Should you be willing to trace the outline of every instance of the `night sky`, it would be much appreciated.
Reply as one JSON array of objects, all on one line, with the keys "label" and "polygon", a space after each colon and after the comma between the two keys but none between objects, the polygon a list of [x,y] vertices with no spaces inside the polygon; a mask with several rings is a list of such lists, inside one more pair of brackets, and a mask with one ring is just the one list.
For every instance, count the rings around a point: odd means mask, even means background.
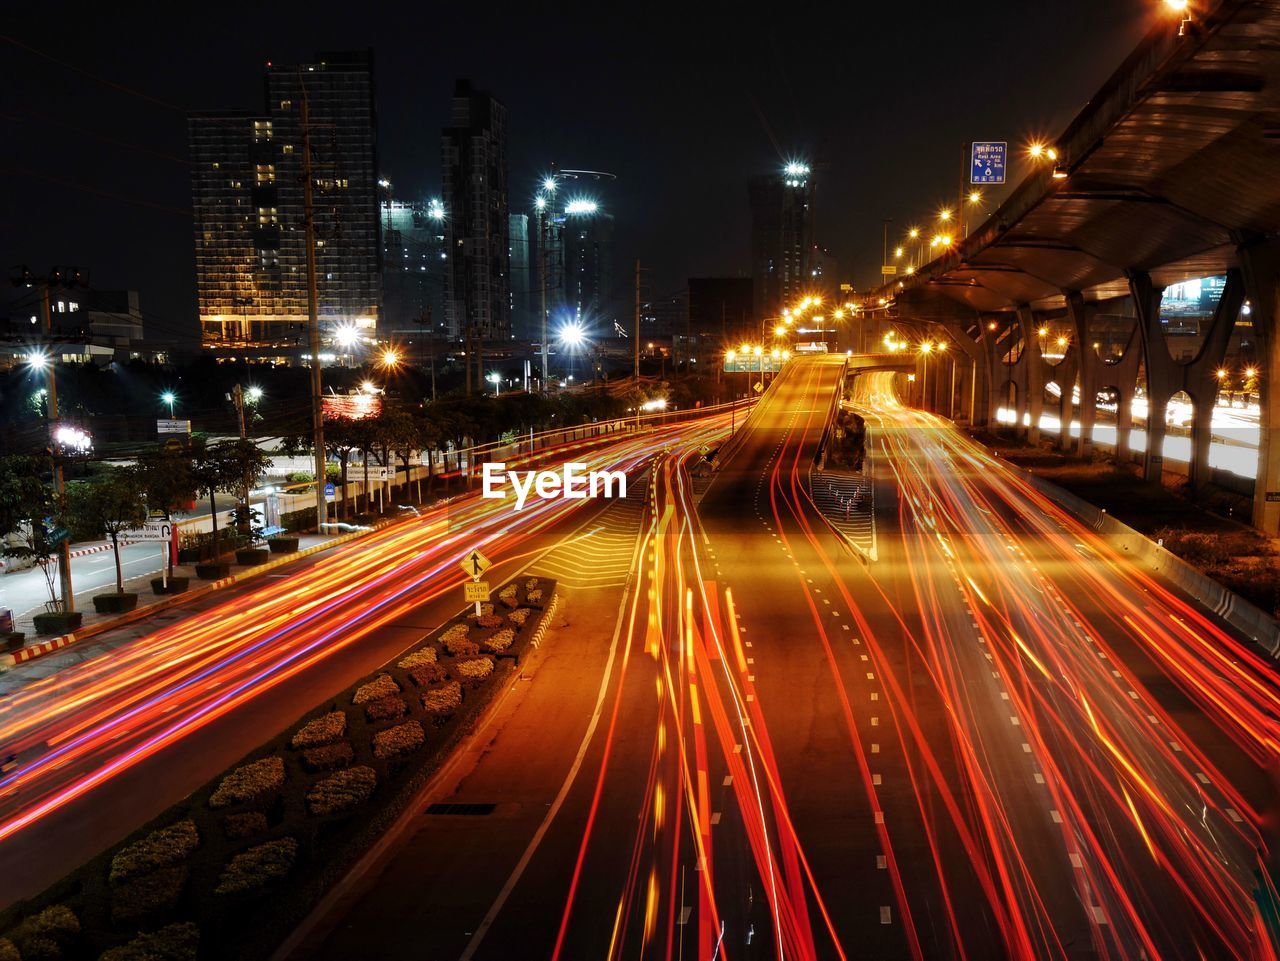
[{"label": "night sky", "polygon": [[865,287],[878,278],[883,218],[893,218],[895,231],[956,197],[961,143],[974,139],[1024,140],[1058,134],[1161,14],[1156,0],[984,0],[958,3],[704,6],[629,8],[480,4],[322,4],[23,5],[8,9],[0,33],[131,91],[120,90],[7,42],[0,42],[3,199],[0,242],[6,265],[74,264],[90,270],[95,287],[140,289],[149,337],[191,341],[196,335],[185,116],[189,109],[262,106],[262,65],[308,59],[315,51],[371,46],[377,59],[380,165],[401,198],[436,194],[439,180],[439,136],[456,76],[490,89],[509,106],[511,210],[527,210],[537,177],[549,164],[617,173],[606,207],[615,215],[618,263],[640,258],[654,269],[649,294],[673,294],[689,276],[745,275],[749,270],[748,178],[792,155],[810,158],[818,172],[818,237],[839,260],[841,279]]}]

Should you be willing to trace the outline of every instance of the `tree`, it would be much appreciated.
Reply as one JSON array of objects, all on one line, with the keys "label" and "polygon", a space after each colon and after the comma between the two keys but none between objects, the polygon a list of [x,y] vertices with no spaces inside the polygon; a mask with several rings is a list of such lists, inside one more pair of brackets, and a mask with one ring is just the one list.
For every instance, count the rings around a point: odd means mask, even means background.
[{"label": "tree", "polygon": [[[380,454],[382,464],[394,470],[393,456],[398,456],[403,460],[406,470],[406,486],[411,456],[421,450],[421,433],[418,421],[401,406],[384,404],[378,416],[371,421],[374,446]],[[391,478],[384,489],[386,499],[390,498]]]},{"label": "tree", "polygon": [[[186,450],[170,450],[163,447],[156,447],[141,454],[138,460],[139,479],[145,493],[147,506],[150,510],[162,512],[167,520],[172,520],[173,512],[196,498],[197,488],[192,455]],[[168,573],[172,578],[173,550],[169,550]]]},{"label": "tree", "polygon": [[0,458],[0,541],[4,542],[3,556],[31,560],[41,568],[49,596],[50,609],[66,604],[57,597],[59,545],[49,538],[46,521],[55,515],[55,503],[52,488],[44,479],[53,469],[49,458],[23,455],[12,455]]},{"label": "tree", "polygon": [[133,468],[109,468],[95,479],[74,482],[67,487],[64,497],[63,512],[73,536],[79,540],[93,540],[105,534],[111,543],[115,560],[117,593],[124,593],[124,587],[118,537],[125,531],[138,528],[145,522],[147,513],[144,501],[144,491],[139,472]]},{"label": "tree", "polygon": [[[209,499],[211,513],[213,558],[221,556],[216,499],[217,493],[238,493],[264,474],[269,459],[253,441],[237,439],[204,446],[197,450],[193,467],[196,489]],[[240,513],[247,528],[249,520],[249,510]]]}]

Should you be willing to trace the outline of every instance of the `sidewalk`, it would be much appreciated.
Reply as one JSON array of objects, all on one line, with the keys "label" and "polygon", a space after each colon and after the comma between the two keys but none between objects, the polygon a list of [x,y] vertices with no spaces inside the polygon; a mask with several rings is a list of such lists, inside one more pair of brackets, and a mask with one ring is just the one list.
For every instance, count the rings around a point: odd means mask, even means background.
[{"label": "sidewalk", "polygon": [[[93,610],[92,595],[105,592],[101,586],[76,593],[76,609],[84,613],[83,623],[79,631],[56,638],[35,636],[30,614],[19,621],[18,629],[27,632],[25,649],[0,655],[0,694],[9,693],[26,684],[56,672],[69,664],[91,659],[154,630],[156,623],[180,619],[180,613],[164,614],[166,610],[208,595],[220,589],[279,568],[292,562],[365,535],[382,524],[362,531],[321,536],[312,534],[300,535],[299,552],[273,556],[267,563],[250,567],[232,566],[228,577],[215,581],[202,581],[195,578],[193,565],[175,566],[175,576],[190,576],[189,590],[182,594],[160,595],[152,594],[150,580],[154,573],[132,578],[125,583],[126,591],[138,594],[138,608],[125,614],[100,615]],[[107,590],[114,590],[114,583]]]}]

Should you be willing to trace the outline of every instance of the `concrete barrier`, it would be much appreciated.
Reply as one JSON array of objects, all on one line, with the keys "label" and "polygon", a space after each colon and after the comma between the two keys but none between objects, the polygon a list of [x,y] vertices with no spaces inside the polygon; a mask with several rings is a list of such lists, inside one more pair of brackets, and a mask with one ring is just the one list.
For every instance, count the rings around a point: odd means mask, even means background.
[{"label": "concrete barrier", "polygon": [[1158,575],[1175,585],[1270,653],[1273,658],[1280,658],[1280,621],[1228,589],[1149,538],[1124,524],[1111,515],[1043,478],[1024,471],[1024,476],[1040,491],[1107,539],[1114,548],[1131,557],[1150,573]]}]

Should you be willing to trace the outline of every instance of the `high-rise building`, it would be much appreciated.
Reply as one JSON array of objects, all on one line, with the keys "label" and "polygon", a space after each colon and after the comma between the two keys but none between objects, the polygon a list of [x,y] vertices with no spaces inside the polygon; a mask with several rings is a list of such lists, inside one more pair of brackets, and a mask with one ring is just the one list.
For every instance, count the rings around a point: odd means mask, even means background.
[{"label": "high-rise building", "polygon": [[616,306],[613,302],[613,217],[600,209],[595,202],[585,201],[577,205],[571,201],[566,207],[561,228],[563,286],[559,300],[567,314],[572,314],[576,320],[597,327],[610,327],[616,318]]},{"label": "high-rise building", "polygon": [[757,317],[777,315],[786,304],[796,299],[813,283],[814,221],[814,183],[810,167],[805,163],[793,160],[778,173],[758,176],[749,181],[749,194],[752,217],[752,272],[755,285],[754,295]]},{"label": "high-rise building", "polygon": [[540,336],[538,317],[540,294],[536,272],[533,268],[533,249],[531,245],[529,216],[525,214],[509,214],[510,270],[510,285],[513,335],[516,339],[530,341],[537,340]]},{"label": "high-rise building", "polygon": [[305,343],[309,315],[305,233],[302,108],[304,97],[309,107],[319,319],[325,341],[374,336],[381,302],[373,61],[371,52],[320,53],[312,63],[267,66],[265,110],[259,114],[237,111],[196,114],[188,120],[192,165],[198,305],[203,344],[207,347],[284,347]]},{"label": "high-rise building", "polygon": [[443,203],[438,199],[408,202],[386,197],[381,204],[381,220],[383,259],[383,285],[380,339],[400,342],[441,334],[444,324],[444,287],[447,262]]},{"label": "high-rise building", "polygon": [[506,108],[488,92],[475,90],[467,80],[458,80],[453,97],[450,124],[442,129],[442,157],[446,247],[447,253],[445,317],[447,333],[452,339],[491,341],[511,338],[510,250],[506,144]]},{"label": "high-rise building", "polygon": [[537,197],[537,207],[532,228],[535,265],[539,271],[545,256],[548,314],[553,330],[571,322],[583,327],[592,335],[612,334],[621,317],[629,331],[632,311],[628,292],[626,310],[615,296],[613,250],[614,219],[607,209],[607,187],[616,175],[594,170],[558,169],[544,180]]}]

